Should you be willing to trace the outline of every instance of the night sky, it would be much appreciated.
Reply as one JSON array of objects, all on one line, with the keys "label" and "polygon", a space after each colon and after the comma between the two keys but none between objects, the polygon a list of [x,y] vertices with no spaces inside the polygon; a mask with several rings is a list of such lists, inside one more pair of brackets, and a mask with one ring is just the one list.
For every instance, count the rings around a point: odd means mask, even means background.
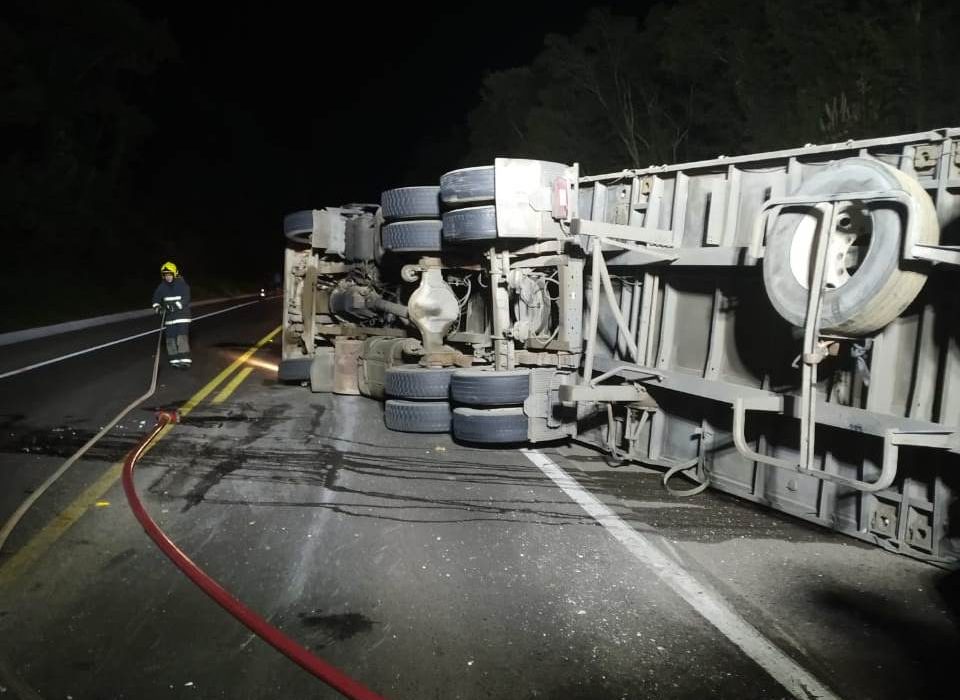
[{"label": "night sky", "polygon": [[[138,169],[140,188],[153,201],[163,201],[166,217],[176,213],[217,226],[224,221],[242,228],[244,237],[278,230],[284,212],[354,201],[378,201],[380,192],[389,187],[433,182],[405,182],[406,173],[432,173],[434,183],[445,168],[456,167],[466,148],[466,115],[478,101],[483,73],[527,63],[538,53],[548,32],[575,33],[591,3],[447,4],[434,9],[405,3],[375,7],[367,3],[315,4],[311,8],[273,3],[243,4],[218,12],[202,4],[142,9],[150,19],[166,19],[180,55],[163,66],[146,89],[145,100],[154,128]],[[644,3],[602,3],[620,13],[642,11]],[[430,162],[418,163],[418,154],[426,154]]]},{"label": "night sky", "polygon": [[[541,53],[548,33],[576,34],[593,9],[608,8],[619,15],[645,16],[651,2],[546,2],[422,5],[410,3],[159,3],[146,0],[6,0],[0,6],[0,214],[4,234],[17,240],[11,272],[0,278],[0,328],[18,328],[137,307],[163,260],[175,260],[202,293],[213,297],[260,286],[283,266],[282,217],[293,211],[358,202],[379,202],[381,191],[397,186],[435,184],[446,170],[479,163],[469,162],[468,116],[480,103],[485,74],[528,65]],[[36,302],[26,307],[13,301],[23,288],[35,289]]]},{"label": "night sky", "polygon": [[[956,124],[960,106],[956,91],[944,90],[960,68],[955,39],[960,22],[956,1],[930,0],[920,4],[769,0],[609,0],[599,3],[546,1],[426,5],[407,3],[159,3],[146,0],[5,0],[0,5],[0,216],[5,232],[19,241],[12,273],[0,278],[0,299],[12,299],[24,286],[40,291],[36,307],[55,320],[137,304],[159,261],[175,258],[214,295],[273,276],[283,258],[282,216],[297,210],[379,200],[383,189],[437,182],[445,170],[470,165],[469,152],[578,161],[588,172],[778,149],[793,146],[904,133]],[[623,59],[624,81],[643,104],[624,125],[610,68],[610,49]],[[88,275],[77,295],[62,292],[79,259],[88,270],[111,270],[109,286]],[[569,76],[568,55],[600,77],[601,98]],[[528,69],[500,75],[490,104],[480,100],[485,75],[511,68]],[[11,326],[38,322],[41,314],[0,308]],[[544,51],[544,38],[552,33],[575,38],[560,52]],[[634,142],[621,143],[625,127]]]}]

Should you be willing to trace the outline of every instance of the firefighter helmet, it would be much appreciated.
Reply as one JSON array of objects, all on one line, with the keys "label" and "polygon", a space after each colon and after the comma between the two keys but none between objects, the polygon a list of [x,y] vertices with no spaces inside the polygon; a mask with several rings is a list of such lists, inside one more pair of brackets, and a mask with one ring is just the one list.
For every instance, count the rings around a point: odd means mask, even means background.
[{"label": "firefighter helmet", "polygon": [[176,265],[172,262],[169,261],[164,263],[161,267],[161,274],[170,273],[174,275],[174,276],[178,276],[178,269]]}]

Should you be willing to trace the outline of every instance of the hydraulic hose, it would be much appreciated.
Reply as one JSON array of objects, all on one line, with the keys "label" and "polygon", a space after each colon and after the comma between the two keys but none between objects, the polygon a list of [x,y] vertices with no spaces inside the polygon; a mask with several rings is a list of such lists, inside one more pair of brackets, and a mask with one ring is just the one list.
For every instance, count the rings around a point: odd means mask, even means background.
[{"label": "hydraulic hose", "polygon": [[37,500],[75,463],[95,444],[105,435],[124,417],[132,410],[155,393],[157,384],[161,345],[163,334],[165,311],[161,313],[160,328],[156,345],[150,385],[145,393],[133,401],[69,458],[19,505],[16,511],[9,517],[0,530],[0,549],[1,551],[12,531]]},{"label": "hydraulic hose", "polygon": [[383,698],[332,665],[316,656],[247,607],[195,564],[162,530],[149,515],[143,505],[134,486],[133,475],[136,464],[154,439],[166,425],[177,422],[176,413],[160,412],[157,417],[157,423],[152,429],[125,458],[122,473],[122,484],[131,509],[147,534],[167,557],[196,585],[232,616],[241,622],[255,634],[307,671],[351,700],[383,700]]}]

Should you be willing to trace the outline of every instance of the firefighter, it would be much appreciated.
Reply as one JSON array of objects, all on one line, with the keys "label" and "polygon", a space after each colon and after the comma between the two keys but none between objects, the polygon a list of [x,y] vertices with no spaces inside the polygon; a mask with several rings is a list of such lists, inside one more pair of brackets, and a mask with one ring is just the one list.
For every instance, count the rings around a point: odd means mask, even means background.
[{"label": "firefighter", "polygon": [[160,272],[162,280],[153,294],[153,307],[158,314],[165,310],[164,327],[166,347],[170,365],[175,368],[188,369],[191,365],[188,331],[190,322],[190,287],[180,274],[176,265],[168,261],[162,265]]}]

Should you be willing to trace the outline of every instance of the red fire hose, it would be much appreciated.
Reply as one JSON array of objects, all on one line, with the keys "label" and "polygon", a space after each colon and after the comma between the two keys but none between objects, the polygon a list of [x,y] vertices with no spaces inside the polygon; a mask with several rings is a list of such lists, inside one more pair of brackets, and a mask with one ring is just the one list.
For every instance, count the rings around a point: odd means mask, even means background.
[{"label": "red fire hose", "polygon": [[133,480],[133,474],[136,463],[152,441],[166,425],[177,422],[177,413],[163,411],[158,414],[156,425],[124,459],[122,477],[123,487],[133,513],[148,535],[171,561],[196,585],[229,613],[257,635],[304,669],[351,700],[384,700],[381,696],[354,680],[332,665],[316,656],[244,605],[201,569],[181,550],[167,536],[148,514],[137,494]]}]

